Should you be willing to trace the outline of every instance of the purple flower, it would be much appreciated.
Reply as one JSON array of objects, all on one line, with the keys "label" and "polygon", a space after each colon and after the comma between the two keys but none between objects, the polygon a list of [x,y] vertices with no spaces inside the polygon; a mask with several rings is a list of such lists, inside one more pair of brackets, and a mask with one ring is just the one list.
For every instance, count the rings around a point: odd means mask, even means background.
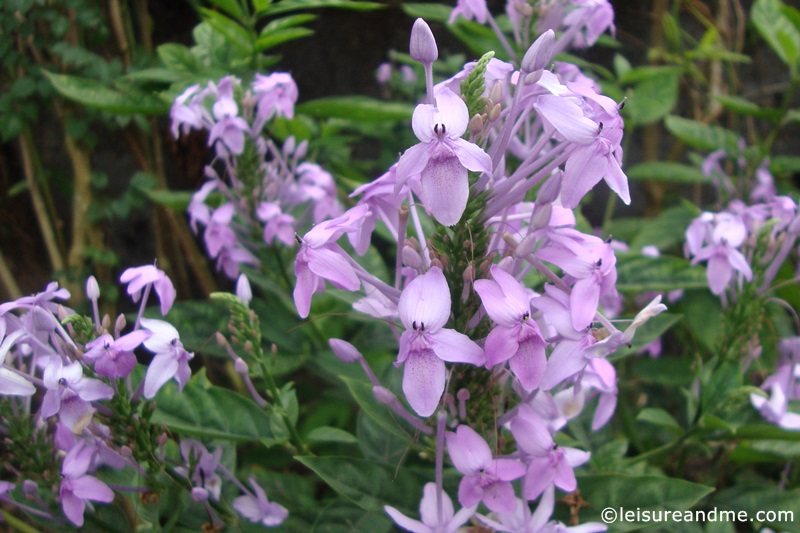
[{"label": "purple flower", "polygon": [[255,491],[255,495],[243,495],[235,498],[232,504],[235,509],[246,518],[253,522],[260,523],[265,526],[270,527],[279,525],[288,517],[288,510],[279,504],[269,501],[264,490],[259,486],[254,477],[250,477],[249,482]]},{"label": "purple flower", "polygon": [[[298,88],[290,73],[276,72],[267,76],[256,74],[252,87],[258,100],[257,107],[257,123],[262,124],[276,115],[285,117],[290,119],[294,117],[294,105],[298,97]],[[254,129],[258,131],[260,127]]]},{"label": "purple flower", "polygon": [[482,349],[465,335],[454,330],[442,328],[450,317],[451,298],[446,279],[439,267],[433,267],[429,271],[410,282],[401,295],[398,306],[400,319],[406,328],[399,340],[400,349],[395,366],[404,365],[403,390],[410,405],[420,416],[427,417],[434,413],[444,390],[446,377],[445,362],[461,362],[479,365],[484,363],[485,357]]},{"label": "purple flower", "polygon": [[488,9],[485,0],[458,0],[456,6],[452,11],[448,21],[449,24],[454,23],[458,16],[462,16],[466,21],[475,20],[482,25],[486,22],[488,15]]},{"label": "purple flower", "polygon": [[455,514],[452,499],[444,492],[440,493],[442,513],[439,517],[437,502],[437,489],[435,483],[430,482],[425,485],[423,491],[423,497],[420,503],[420,514],[422,521],[411,519],[390,506],[383,507],[397,525],[413,533],[456,533],[470,518],[475,512],[477,505],[463,508]]},{"label": "purple flower", "polygon": [[43,372],[43,380],[47,390],[42,402],[41,411],[41,417],[45,419],[58,414],[60,420],[76,434],[81,433],[91,420],[94,410],[90,402],[103,399],[113,398],[114,390],[100,380],[84,377],[80,363],[76,362],[64,366],[60,358],[53,357]]},{"label": "purple flower", "polygon": [[[181,454],[187,466],[175,467],[176,472],[190,480],[194,488],[192,492],[195,501],[201,501],[211,496],[216,502],[220,498],[222,483],[221,479],[216,472],[223,452],[223,448],[217,448],[212,454],[199,442],[192,439],[183,439],[180,445]],[[193,466],[193,470],[189,470],[188,466]]]},{"label": "purple flower", "polygon": [[450,457],[457,470],[463,474],[459,487],[459,502],[464,506],[474,506],[483,501],[490,510],[503,513],[514,512],[514,490],[510,482],[525,475],[525,466],[517,460],[509,459],[493,459],[491,450],[483,438],[466,425],[460,425],[455,432],[447,432],[445,436]]},{"label": "purple flower", "polygon": [[611,245],[596,237],[585,235],[573,229],[565,229],[550,234],[554,244],[537,252],[537,257],[555,264],[576,280],[570,295],[570,307],[573,325],[576,330],[581,330],[591,325],[597,311],[601,296],[615,290],[616,278],[616,259]]},{"label": "purple flower", "polygon": [[[687,231],[687,244],[689,252],[694,255],[692,265],[708,259],[707,276],[710,289],[714,294],[719,295],[724,293],[733,276],[734,270],[740,272],[747,281],[752,280],[753,272],[745,257],[738,249],[744,242],[747,236],[747,228],[739,216],[729,213],[721,213],[714,215],[705,213],[693,221]],[[701,247],[704,243],[708,246]]]},{"label": "purple flower", "polygon": [[529,500],[535,499],[551,484],[567,492],[576,490],[577,484],[573,469],[589,460],[590,453],[572,448],[560,447],[554,443],[551,435],[546,426],[532,408],[524,404],[520,406],[518,416],[511,421],[511,430],[520,449],[528,455],[528,469],[523,485],[523,493],[525,498]]},{"label": "purple flower", "polygon": [[166,315],[172,307],[176,296],[176,292],[171,281],[167,276],[165,272],[152,265],[146,265],[140,267],[130,268],[124,271],[120,277],[120,282],[128,284],[127,293],[132,296],[134,302],[138,302],[144,288],[147,284],[152,284],[159,298],[161,304],[160,309],[162,316]]},{"label": "purple flower", "polygon": [[238,107],[233,94],[233,85],[235,78],[230,75],[220,80],[217,86],[217,100],[214,104],[212,109],[214,117],[217,121],[209,131],[208,146],[212,146],[218,140],[222,141],[216,147],[218,153],[224,156],[230,153],[236,155],[240,154],[244,151],[245,137],[245,132],[249,132],[249,125],[244,119],[238,116]]},{"label": "purple flower", "polygon": [[86,345],[88,349],[84,355],[85,359],[93,363],[95,372],[101,376],[112,378],[123,378],[128,376],[136,365],[136,357],[132,351],[152,335],[149,331],[137,330],[115,340],[108,334],[103,334]]},{"label": "purple flower", "polygon": [[302,239],[298,238],[300,246],[294,266],[297,281],[293,294],[296,307],[300,316],[304,318],[309,314],[312,294],[324,291],[324,283],[326,279],[338,288],[354,291],[360,287],[360,282],[355,270],[348,260],[346,253],[334,242],[345,233],[356,231],[360,228],[363,220],[369,213],[368,207],[362,204],[352,208],[338,218],[321,223],[310,230]]},{"label": "purple flower", "polygon": [[535,107],[551,129],[555,129],[567,140],[577,145],[568,158],[565,167],[561,191],[562,205],[571,209],[577,207],[582,197],[602,179],[627,204],[631,202],[626,176],[620,168],[622,150],[619,145],[622,135],[622,128],[611,124],[599,123],[586,116],[577,99],[546,94],[539,97]]},{"label": "purple flower", "polygon": [[436,96],[436,106],[421,104],[416,107],[412,119],[412,129],[421,142],[406,150],[399,160],[396,174],[398,186],[414,175],[420,173],[423,201],[436,220],[445,225],[452,226],[459,221],[466,207],[469,194],[468,171],[491,172],[492,162],[488,154],[479,147],[461,138],[467,128],[469,119],[467,107],[460,97],[447,88],[442,88]]},{"label": "purple flower", "polygon": [[141,318],[141,326],[153,334],[143,342],[144,346],[156,355],[149,366],[144,379],[144,396],[149,399],[153,398],[161,387],[169,380],[175,378],[181,391],[191,376],[191,371],[189,367],[189,362],[195,355],[185,350],[179,339],[179,335],[176,329],[168,323],[160,320]]},{"label": "purple flower", "polygon": [[108,503],[114,500],[114,493],[110,487],[95,477],[87,474],[95,455],[96,447],[89,445],[85,440],[79,440],[65,456],[62,466],[62,479],[60,489],[60,497],[64,513],[71,522],[80,528],[84,522],[84,512],[87,504],[87,500]]},{"label": "purple flower", "polygon": [[264,242],[271,246],[276,239],[288,247],[294,243],[294,226],[295,220],[293,216],[283,212],[279,204],[275,202],[261,202],[256,211],[257,218],[265,224],[263,234]]},{"label": "purple flower", "polygon": [[536,323],[531,317],[530,296],[525,288],[511,275],[495,265],[491,267],[492,280],[477,280],[474,284],[475,291],[479,294],[488,314],[497,324],[487,337],[485,347],[487,364],[489,368],[508,360],[511,368],[525,390],[530,391],[537,387],[547,365],[545,350],[546,344]]},{"label": "purple flower", "polygon": [[600,35],[608,29],[614,34],[615,32],[613,6],[606,0],[573,0],[572,4],[578,7],[564,17],[563,23],[570,29],[584,29],[584,33],[578,33],[573,40],[574,45],[581,48],[591,46],[595,43]]}]

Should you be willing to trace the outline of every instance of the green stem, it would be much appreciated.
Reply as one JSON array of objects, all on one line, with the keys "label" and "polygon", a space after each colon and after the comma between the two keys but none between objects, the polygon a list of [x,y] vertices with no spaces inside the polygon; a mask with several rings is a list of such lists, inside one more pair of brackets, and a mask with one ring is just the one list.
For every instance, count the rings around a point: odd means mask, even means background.
[{"label": "green stem", "polygon": [[281,401],[280,392],[267,366],[263,360],[263,353],[258,360],[261,371],[267,385],[268,390],[273,400],[272,406],[282,419],[290,434],[290,438],[292,442],[293,454],[297,451],[304,455],[311,455],[311,452],[299,434],[294,424],[290,421],[287,413]]},{"label": "green stem", "polygon": [[12,531],[17,531],[23,533],[36,533],[40,531],[35,528],[24,522],[6,510],[2,510],[4,511],[0,511],[0,515],[3,519],[10,527]]}]

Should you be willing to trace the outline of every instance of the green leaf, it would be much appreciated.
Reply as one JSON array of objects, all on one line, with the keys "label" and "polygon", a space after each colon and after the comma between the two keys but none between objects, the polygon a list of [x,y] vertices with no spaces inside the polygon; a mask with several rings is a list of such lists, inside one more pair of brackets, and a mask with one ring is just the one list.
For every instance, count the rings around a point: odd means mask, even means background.
[{"label": "green leaf", "polygon": [[299,15],[294,15],[282,17],[268,23],[260,32],[259,36],[264,36],[276,30],[298,26],[317,19],[317,15],[311,14],[297,14]]},{"label": "green leaf", "polygon": [[[170,322],[180,333],[181,341],[187,350],[207,354],[227,357],[227,353],[214,340],[214,331],[225,331],[229,315],[226,308],[219,302],[208,300],[187,301],[177,302],[173,305],[169,316]],[[147,312],[156,313],[154,309]]]},{"label": "green leaf", "polygon": [[162,388],[156,397],[157,408],[153,415],[153,421],[166,424],[171,431],[184,435],[208,439],[218,439],[236,441],[260,441],[266,444],[273,440],[273,435],[269,432],[270,419],[253,400],[227,389],[210,385],[205,378],[204,372],[192,378],[180,392],[173,381]]},{"label": "green leaf", "polygon": [[621,292],[639,293],[649,291],[670,291],[679,289],[702,288],[708,285],[704,268],[691,265],[688,260],[681,258],[668,256],[656,257],[648,257],[636,254],[618,254],[616,267],[618,278],[617,289]]},{"label": "green leaf", "polygon": [[732,131],[716,126],[710,126],[700,122],[676,116],[668,116],[665,121],[665,125],[670,132],[678,138],[689,145],[702,150],[713,151],[720,149],[724,149],[730,154],[739,154],[738,142],[739,136]]},{"label": "green leaf", "polygon": [[358,11],[366,11],[384,8],[385,6],[379,3],[363,1],[339,0],[283,0],[273,5],[263,14],[268,15],[273,15],[291,11],[321,8],[334,8]]},{"label": "green leaf", "polygon": [[354,444],[358,442],[355,436],[348,432],[342,429],[328,426],[321,426],[310,431],[306,437],[307,440],[315,442],[329,442],[349,444]]},{"label": "green leaf", "polygon": [[800,156],[776,156],[771,159],[770,166],[770,172],[776,175],[791,174],[800,172]]},{"label": "green leaf", "polygon": [[409,120],[415,107],[410,104],[395,102],[388,102],[371,98],[358,96],[346,96],[344,97],[333,97],[317,99],[301,104],[296,107],[298,112],[320,118],[340,118],[367,122],[392,120],[396,121]]},{"label": "green leaf", "polygon": [[685,240],[685,232],[689,225],[700,213],[695,207],[685,203],[663,210],[655,219],[643,219],[641,229],[630,242],[630,250],[639,251],[645,246],[652,245],[657,247],[661,252],[680,247]]},{"label": "green leaf", "polygon": [[[776,487],[738,484],[732,487],[721,490],[710,499],[709,505],[721,510],[745,511],[755,530],[760,530],[756,526],[761,518],[761,524],[767,524],[779,531],[800,532],[800,494],[791,490],[781,490]],[[759,511],[774,518],[773,520],[764,520],[767,516],[758,517]],[[781,511],[785,514],[780,516]]]},{"label": "green leaf", "polygon": [[699,183],[707,183],[711,180],[695,167],[679,163],[663,161],[654,161],[652,162],[647,162],[636,165],[626,171],[628,178],[634,180],[641,180],[662,181],[676,183],[686,183],[690,184]]},{"label": "green leaf", "polygon": [[[666,68],[641,79],[635,84],[626,102],[625,112],[634,125],[642,125],[654,122],[668,115],[674,109],[678,96],[678,90],[679,72],[670,68]],[[637,69],[632,69],[623,78],[629,78]]]},{"label": "green leaf", "polygon": [[324,507],[316,518],[312,531],[314,533],[356,533],[360,532],[381,533],[388,533],[396,530],[391,520],[383,510],[379,511],[368,512],[344,499],[337,499]]},{"label": "green leaf", "polygon": [[[668,330],[682,319],[682,315],[669,313],[662,313],[650,319],[643,325],[637,329],[633,340],[630,347],[623,347],[616,351],[610,358],[616,360],[631,355],[635,354],[653,341],[659,338]],[[618,327],[622,329],[624,323]]]},{"label": "green leaf", "polygon": [[302,28],[293,28],[277,29],[259,37],[255,44],[255,50],[261,52],[289,41],[298,39],[313,35],[313,29]]},{"label": "green leaf", "polygon": [[154,204],[166,207],[175,211],[184,213],[186,211],[194,193],[187,191],[177,191],[162,189],[140,189]]},{"label": "green leaf", "polygon": [[399,423],[393,416],[389,408],[376,400],[372,392],[372,385],[367,382],[350,378],[340,375],[339,377],[347,386],[354,399],[359,405],[364,413],[380,426],[384,430],[398,438],[407,442],[410,437]]},{"label": "green leaf", "polygon": [[225,37],[226,41],[243,53],[252,53],[254,45],[254,36],[249,33],[245,28],[235,21],[215,11],[204,8],[200,8],[200,12],[203,16],[204,20]]},{"label": "green leaf", "polygon": [[633,369],[630,374],[635,376],[639,379],[649,382],[657,383],[669,387],[675,387],[688,386],[692,382],[694,375],[691,369],[692,361],[689,357],[673,357],[649,358],[643,358],[632,361]]},{"label": "green leaf", "polygon": [[239,18],[243,18],[245,14],[242,9],[240,4],[239,4],[238,0],[207,0],[211,3],[215,5],[230,15]]},{"label": "green leaf", "polygon": [[800,30],[792,24],[791,20],[784,15],[781,9],[782,3],[777,0],[757,0],[751,11],[751,19],[759,33],[785,64],[794,72],[797,68],[800,55]]},{"label": "green leaf", "polygon": [[422,18],[428,22],[446,23],[448,21],[453,8],[452,6],[448,5],[432,3],[414,3],[409,2],[401,4],[403,11],[412,18]]},{"label": "green leaf", "polygon": [[294,458],[313,471],[338,493],[366,511],[383,512],[383,505],[391,505],[410,515],[416,512],[422,492],[422,485],[418,479],[406,469],[393,465],[355,458],[330,456],[320,457],[298,457]]},{"label": "green leaf", "polygon": [[[714,488],[679,479],[652,475],[600,474],[578,475],[578,484],[582,496],[590,505],[581,511],[581,522],[602,521],[600,513],[607,508],[612,508],[618,513],[621,508],[635,512],[648,511],[684,511],[689,509],[704,497],[712,492]],[[646,524],[633,521],[621,520],[618,515],[612,524],[615,531],[625,531],[639,528]]]},{"label": "green leaf", "polygon": [[91,79],[59,74],[43,71],[54,87],[63,96],[87,107],[124,115],[135,114],[158,115],[166,114],[169,109],[169,104],[156,96],[133,89],[123,89],[109,86],[102,82]]},{"label": "green leaf", "polygon": [[780,119],[780,110],[768,108],[763,108],[751,101],[741,97],[724,95],[718,95],[714,98],[727,109],[741,115],[750,116],[772,120],[776,120]]},{"label": "green leaf", "polygon": [[682,432],[681,426],[673,416],[665,410],[661,408],[643,408],[638,414],[636,418],[637,420],[658,426],[666,428],[677,434]]},{"label": "green leaf", "polygon": [[179,44],[171,43],[161,45],[157,49],[157,54],[164,66],[173,71],[182,72],[196,72],[200,66],[197,57],[193,55],[188,47]]}]

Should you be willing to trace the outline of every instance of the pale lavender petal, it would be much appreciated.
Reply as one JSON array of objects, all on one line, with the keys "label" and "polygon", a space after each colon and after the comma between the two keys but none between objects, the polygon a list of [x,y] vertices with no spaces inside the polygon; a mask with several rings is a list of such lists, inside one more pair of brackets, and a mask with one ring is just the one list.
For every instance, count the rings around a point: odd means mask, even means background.
[{"label": "pale lavender petal", "polygon": [[512,486],[509,482],[504,482],[500,481],[492,484],[484,489],[483,494],[483,503],[492,511],[505,514],[514,513],[516,506],[516,500],[514,490]]},{"label": "pale lavender petal", "polygon": [[519,320],[523,313],[507,303],[506,295],[500,286],[496,281],[485,279],[479,279],[474,282],[474,288],[481,298],[484,307],[493,321],[503,326],[512,326]]},{"label": "pale lavender petal", "polygon": [[476,506],[483,499],[484,491],[480,481],[481,479],[479,475],[465,475],[460,482],[458,492],[458,497],[459,503],[463,506]]},{"label": "pale lavender petal", "polygon": [[296,283],[293,292],[293,299],[299,315],[301,318],[305,318],[309,315],[312,296],[319,285],[320,279],[308,268],[308,264],[297,261],[294,267],[296,278]]},{"label": "pale lavender petal", "polygon": [[397,525],[404,529],[413,533],[433,533],[433,529],[420,522],[406,516],[391,506],[384,506],[385,511]]},{"label": "pale lavender petal", "polygon": [[0,367],[0,394],[6,395],[25,396],[32,396],[36,391],[35,386],[25,378],[5,368]]},{"label": "pale lavender petal", "polygon": [[710,288],[713,293],[718,295],[724,292],[732,276],[732,267],[725,257],[720,255],[715,254],[709,258],[707,270],[707,277]]},{"label": "pale lavender petal", "polygon": [[551,465],[549,457],[534,457],[530,462],[527,474],[523,482],[523,494],[526,500],[531,500],[536,499],[546,488],[552,484],[555,473]]},{"label": "pale lavender petal", "polygon": [[45,393],[40,410],[41,419],[46,419],[57,414],[61,406],[61,394],[58,389],[50,389]]},{"label": "pale lavender petal", "polygon": [[487,337],[485,345],[485,352],[488,369],[495,366],[504,362],[513,356],[518,351],[519,346],[513,329],[505,326],[498,326],[491,330]]},{"label": "pale lavender petal", "polygon": [[432,267],[426,274],[416,277],[404,290],[399,301],[399,315],[406,329],[412,329],[415,321],[418,328],[424,323],[426,331],[435,332],[441,328],[449,320],[451,301],[450,294],[446,280],[440,268]]},{"label": "pale lavender petal", "polygon": [[618,194],[626,205],[630,205],[631,201],[627,177],[622,170],[619,164],[613,156],[610,153],[607,157],[608,165],[607,171],[604,177],[606,182],[611,190]]},{"label": "pale lavender petal", "polygon": [[153,332],[146,330],[137,330],[121,337],[114,342],[113,345],[114,349],[130,351],[136,348],[145,340],[151,336]]},{"label": "pale lavender petal", "polygon": [[83,476],[79,478],[71,480],[73,492],[76,496],[85,500],[89,500],[107,503],[113,501],[114,497],[114,492],[107,484],[92,476]]},{"label": "pale lavender petal", "polygon": [[234,499],[232,505],[236,511],[249,520],[254,522],[259,521],[262,515],[262,511],[260,507],[258,499],[256,497],[249,495],[242,495]]},{"label": "pale lavender petal", "polygon": [[582,343],[580,341],[566,340],[561,340],[551,354],[547,364],[547,368],[538,386],[543,390],[548,391],[563,381],[579,372],[585,368],[587,362],[585,357]]},{"label": "pale lavender petal", "polygon": [[433,119],[433,123],[446,124],[446,136],[452,139],[458,139],[465,133],[470,118],[466,104],[459,95],[447,88],[442,88],[436,95],[437,112]]},{"label": "pale lavender petal", "polygon": [[456,156],[461,165],[470,170],[476,172],[481,172],[492,173],[492,161],[490,156],[480,147],[463,139],[459,138],[452,141],[453,152]]},{"label": "pale lavender petal", "polygon": [[545,353],[545,345],[543,341],[536,336],[519,344],[518,352],[509,360],[509,365],[514,374],[519,380],[523,388],[529,393],[538,386],[547,366],[547,361]]},{"label": "pale lavender petal", "polygon": [[163,317],[168,313],[172,306],[176,297],[176,292],[172,283],[168,276],[165,275],[154,284],[155,290],[159,297],[160,303],[160,310]]},{"label": "pale lavender petal", "polygon": [[480,346],[463,334],[451,329],[441,329],[430,335],[431,346],[436,355],[443,360],[447,362],[458,363],[467,363],[475,365],[483,365],[485,361],[484,351]]},{"label": "pale lavender petal", "polygon": [[752,281],[753,273],[747,260],[742,253],[735,249],[729,248],[728,253],[728,260],[731,266],[742,274],[746,280]]},{"label": "pale lavender petal", "polygon": [[565,138],[572,142],[585,145],[593,142],[598,135],[598,125],[593,121],[585,116],[583,112],[575,100],[552,95],[541,95],[535,106],[544,119]]},{"label": "pale lavender petal", "polygon": [[456,531],[464,524],[474,515],[476,510],[476,506],[465,506],[457,512],[454,517],[446,524],[450,531]]},{"label": "pale lavender petal", "polygon": [[178,369],[179,363],[172,355],[156,355],[150,364],[146,373],[144,383],[144,396],[148,399],[152,399],[157,393],[162,386],[174,376]]},{"label": "pale lavender petal", "polygon": [[[79,527],[83,526],[84,520],[84,514],[86,503],[81,499],[76,497],[70,492],[61,491],[61,500],[63,512],[72,523]],[[62,484],[66,482],[62,480]]]},{"label": "pale lavender petal", "polygon": [[565,166],[564,175],[562,179],[561,202],[564,207],[572,209],[578,206],[581,200],[607,173],[608,162],[594,146],[589,145],[576,149],[568,159]]},{"label": "pale lavender petal", "polygon": [[339,252],[325,247],[309,250],[309,269],[316,275],[329,281],[339,288],[353,291],[358,290],[360,286],[360,282],[353,268]]},{"label": "pale lavender petal", "polygon": [[574,284],[572,292],[570,296],[570,305],[572,313],[572,317],[573,327],[577,330],[584,330],[591,324],[597,311],[600,295],[600,286],[594,276],[589,278],[581,279]]},{"label": "pale lavender petal", "polygon": [[[554,510],[555,502],[555,488],[551,485],[544,490],[536,509],[532,514],[530,521],[528,524],[531,531],[537,531],[547,523]],[[527,506],[527,502],[523,504]]]},{"label": "pale lavender petal", "polygon": [[510,459],[496,459],[487,470],[502,481],[511,481],[520,478],[526,474],[526,468],[524,464],[516,460]]},{"label": "pale lavender petal", "polygon": [[62,402],[58,413],[60,421],[74,433],[78,434],[82,432],[91,420],[94,410],[90,403],[83,401],[78,396],[75,396]]},{"label": "pale lavender petal", "polygon": [[467,204],[469,193],[468,173],[457,157],[447,157],[438,159],[431,159],[421,173],[421,179],[423,198],[426,206],[437,221],[446,226],[452,226],[459,222]]},{"label": "pale lavender petal", "polygon": [[617,394],[601,394],[592,422],[592,429],[596,430],[604,426],[609,421],[615,410],[617,402]]},{"label": "pale lavender petal", "polygon": [[531,408],[523,404],[520,406],[519,415],[511,421],[511,431],[520,448],[525,451],[538,456],[546,455],[552,447],[553,441],[551,436],[546,426],[540,419],[539,415]]},{"label": "pale lavender petal", "polygon": [[428,104],[420,104],[416,106],[412,116],[412,129],[419,140],[423,143],[427,143],[436,139],[433,129],[435,124],[434,119],[436,112],[436,108]]},{"label": "pale lavender petal", "polygon": [[573,468],[584,464],[589,461],[591,457],[591,453],[573,448],[566,447],[562,448],[564,452],[564,460]]},{"label": "pale lavender petal", "polygon": [[407,149],[400,158],[397,165],[396,176],[397,181],[395,191],[399,192],[402,185],[412,176],[421,173],[426,167],[429,161],[433,148],[429,143],[420,143]]},{"label": "pale lavender petal", "polygon": [[[423,493],[423,497],[420,504],[420,515],[423,523],[433,528],[439,524],[437,501],[437,488],[435,483],[429,482],[424,486]],[[452,501],[446,492],[442,491],[441,497],[442,517],[445,523],[453,518],[454,510]]]},{"label": "pale lavender petal", "polygon": [[[468,426],[462,424],[457,428],[456,432],[447,432],[445,435],[448,452],[453,463],[457,470],[463,474],[468,475],[475,475],[481,470],[486,469],[492,461],[492,452],[485,440],[476,432]],[[466,503],[462,502],[462,505],[471,505],[474,503]]]},{"label": "pale lavender petal", "polygon": [[99,380],[90,378],[84,378],[73,384],[73,388],[78,394],[82,400],[91,402],[92,401],[104,399],[109,399],[114,396],[114,392],[111,387]]},{"label": "pale lavender petal", "polygon": [[577,487],[577,481],[573,469],[569,464],[566,459],[562,457],[555,465],[555,473],[553,480],[555,486],[566,492],[573,492]]},{"label": "pale lavender petal", "polygon": [[141,318],[140,323],[142,327],[153,332],[155,334],[144,342],[145,347],[146,347],[152,351],[160,351],[152,348],[151,346],[157,346],[156,340],[165,340],[168,344],[174,339],[179,339],[179,332],[170,324],[164,321],[155,319]]},{"label": "pale lavender petal", "polygon": [[437,408],[445,386],[446,376],[446,370],[444,362],[440,359],[430,350],[412,353],[405,362],[402,388],[409,404],[417,414],[423,417],[427,417],[433,414]]}]

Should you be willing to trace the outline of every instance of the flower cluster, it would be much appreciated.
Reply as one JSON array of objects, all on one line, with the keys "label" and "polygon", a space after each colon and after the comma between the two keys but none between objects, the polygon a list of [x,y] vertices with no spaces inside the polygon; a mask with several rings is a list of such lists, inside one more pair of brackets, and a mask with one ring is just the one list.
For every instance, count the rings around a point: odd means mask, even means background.
[{"label": "flower cluster", "polygon": [[239,79],[229,76],[202,88],[198,85],[190,86],[175,101],[171,110],[172,132],[175,137],[188,134],[192,130],[208,130],[208,145],[215,147],[216,161],[206,167],[207,182],[194,194],[188,209],[192,230],[199,232],[198,223],[204,227],[203,238],[209,255],[216,260],[218,269],[234,280],[242,264],[259,265],[258,244],[291,246],[296,231],[342,212],[336,197],[336,187],[332,176],[317,164],[303,160],[308,150],[308,142],[297,143],[291,136],[280,146],[266,134],[270,121],[278,117],[292,118],[298,94],[296,85],[290,74],[278,72],[266,76],[258,74],[248,88],[244,89]]},{"label": "flower cluster", "polygon": [[[726,209],[717,213],[704,212],[691,223],[686,232],[685,252],[696,263],[707,261],[707,277],[710,290],[729,308],[745,305],[749,301],[758,302],[768,294],[779,271],[793,251],[797,249],[800,232],[800,211],[793,198],[777,195],[773,177],[769,171],[769,161],[764,160],[757,167],[748,193],[749,204],[739,198],[731,200]],[[775,372],[764,380],[761,387],[768,395],[751,394],[751,403],[765,419],[787,429],[800,429],[800,415],[788,411],[790,401],[800,399],[798,388],[798,345],[796,336],[780,340],[780,355]],[[724,171],[723,164],[727,162],[725,151],[718,151],[708,155],[703,164],[703,172],[712,179],[720,192],[730,196],[738,193],[734,182],[743,183],[747,161],[739,160],[733,165],[740,175],[733,179]],[[759,342],[750,342],[743,361],[745,369],[762,354]],[[756,318],[750,313],[749,319],[755,323]]]},{"label": "flower cluster", "polygon": [[[319,224],[301,238],[296,263],[295,303],[301,318],[310,315],[312,295],[325,290],[325,281],[338,289],[365,292],[353,306],[356,311],[392,322],[399,348],[395,366],[403,368],[402,391],[415,416],[377,378],[357,349],[343,340],[330,341],[335,354],[344,361],[361,363],[373,384],[375,397],[424,434],[434,433],[423,420],[437,412],[437,455],[445,446],[455,469],[462,474],[457,500],[464,508],[456,513],[440,482],[425,486],[420,523],[387,506],[386,511],[401,526],[412,531],[455,531],[484,504],[496,516],[476,518],[500,531],[528,531],[529,523],[546,524],[555,488],[570,492],[578,488],[574,469],[589,460],[589,452],[556,445],[554,436],[593,399],[597,399],[592,428],[604,427],[614,412],[617,395],[616,372],[606,357],[631,340],[639,325],[666,309],[658,296],[622,332],[603,314],[623,307],[616,286],[616,259],[613,242],[577,229],[573,208],[602,180],[627,203],[631,202],[626,175],[621,171],[623,123],[618,103],[600,94],[598,86],[572,65],[560,64],[549,70],[554,54],[565,46],[590,44],[613,22],[606,2],[576,2],[553,27],[566,29],[558,39],[552,29],[543,32],[516,64],[487,55],[450,79],[433,86],[432,65],[439,55],[435,40],[425,21],[417,20],[411,33],[410,54],[426,71],[427,98],[413,112],[412,129],[420,143],[408,148],[385,174],[356,190],[357,204],[337,218]],[[338,241],[346,235],[354,252],[364,254],[377,221],[384,223],[398,243],[398,270],[392,285],[369,273]],[[482,22],[490,16],[482,2],[459,2],[453,16],[473,17]],[[480,411],[495,413],[498,425],[482,435],[477,431]],[[514,19],[517,30],[534,18],[521,10]],[[492,435],[506,445],[493,453],[486,439]],[[540,511],[533,517],[526,502],[541,498]],[[522,500],[516,499],[515,481],[520,479]],[[513,395],[512,408],[497,399]],[[519,523],[517,530],[497,523]],[[519,30],[520,45],[529,34]]]},{"label": "flower cluster", "polygon": [[[219,453],[211,454],[198,442],[185,439],[181,442],[182,459],[168,457],[165,451],[168,433],[149,419],[156,405],[151,401],[168,381],[175,380],[181,391],[190,379],[192,354],[183,347],[175,327],[163,320],[142,317],[151,290],[158,295],[163,316],[169,312],[177,295],[166,273],[151,265],[128,269],[119,277],[134,301],[140,302],[140,311],[131,331],[123,314],[113,324],[107,315],[101,318],[98,311],[99,287],[94,277],[88,278],[86,294],[93,307],[93,318],[80,316],[62,304],[71,294],[53,282],[43,292],[0,305],[0,430],[9,438],[8,461],[4,464],[3,475],[13,475],[23,486],[19,492],[11,481],[2,481],[3,501],[16,506],[31,515],[50,520],[64,521],[51,513],[58,501],[66,518],[75,526],[83,526],[85,511],[95,503],[107,504],[115,500],[117,490],[144,493],[157,490],[159,473],[168,468],[190,480],[193,498],[197,501],[220,498],[221,471],[245,493],[232,503],[249,520],[277,526],[286,516],[286,509],[268,501],[262,489],[251,479],[255,493],[246,488],[219,464]],[[135,471],[142,486],[111,486],[104,481],[102,471],[110,469]],[[153,356],[145,372],[137,373],[138,353]],[[213,510],[208,506],[210,523],[216,523]]]}]

